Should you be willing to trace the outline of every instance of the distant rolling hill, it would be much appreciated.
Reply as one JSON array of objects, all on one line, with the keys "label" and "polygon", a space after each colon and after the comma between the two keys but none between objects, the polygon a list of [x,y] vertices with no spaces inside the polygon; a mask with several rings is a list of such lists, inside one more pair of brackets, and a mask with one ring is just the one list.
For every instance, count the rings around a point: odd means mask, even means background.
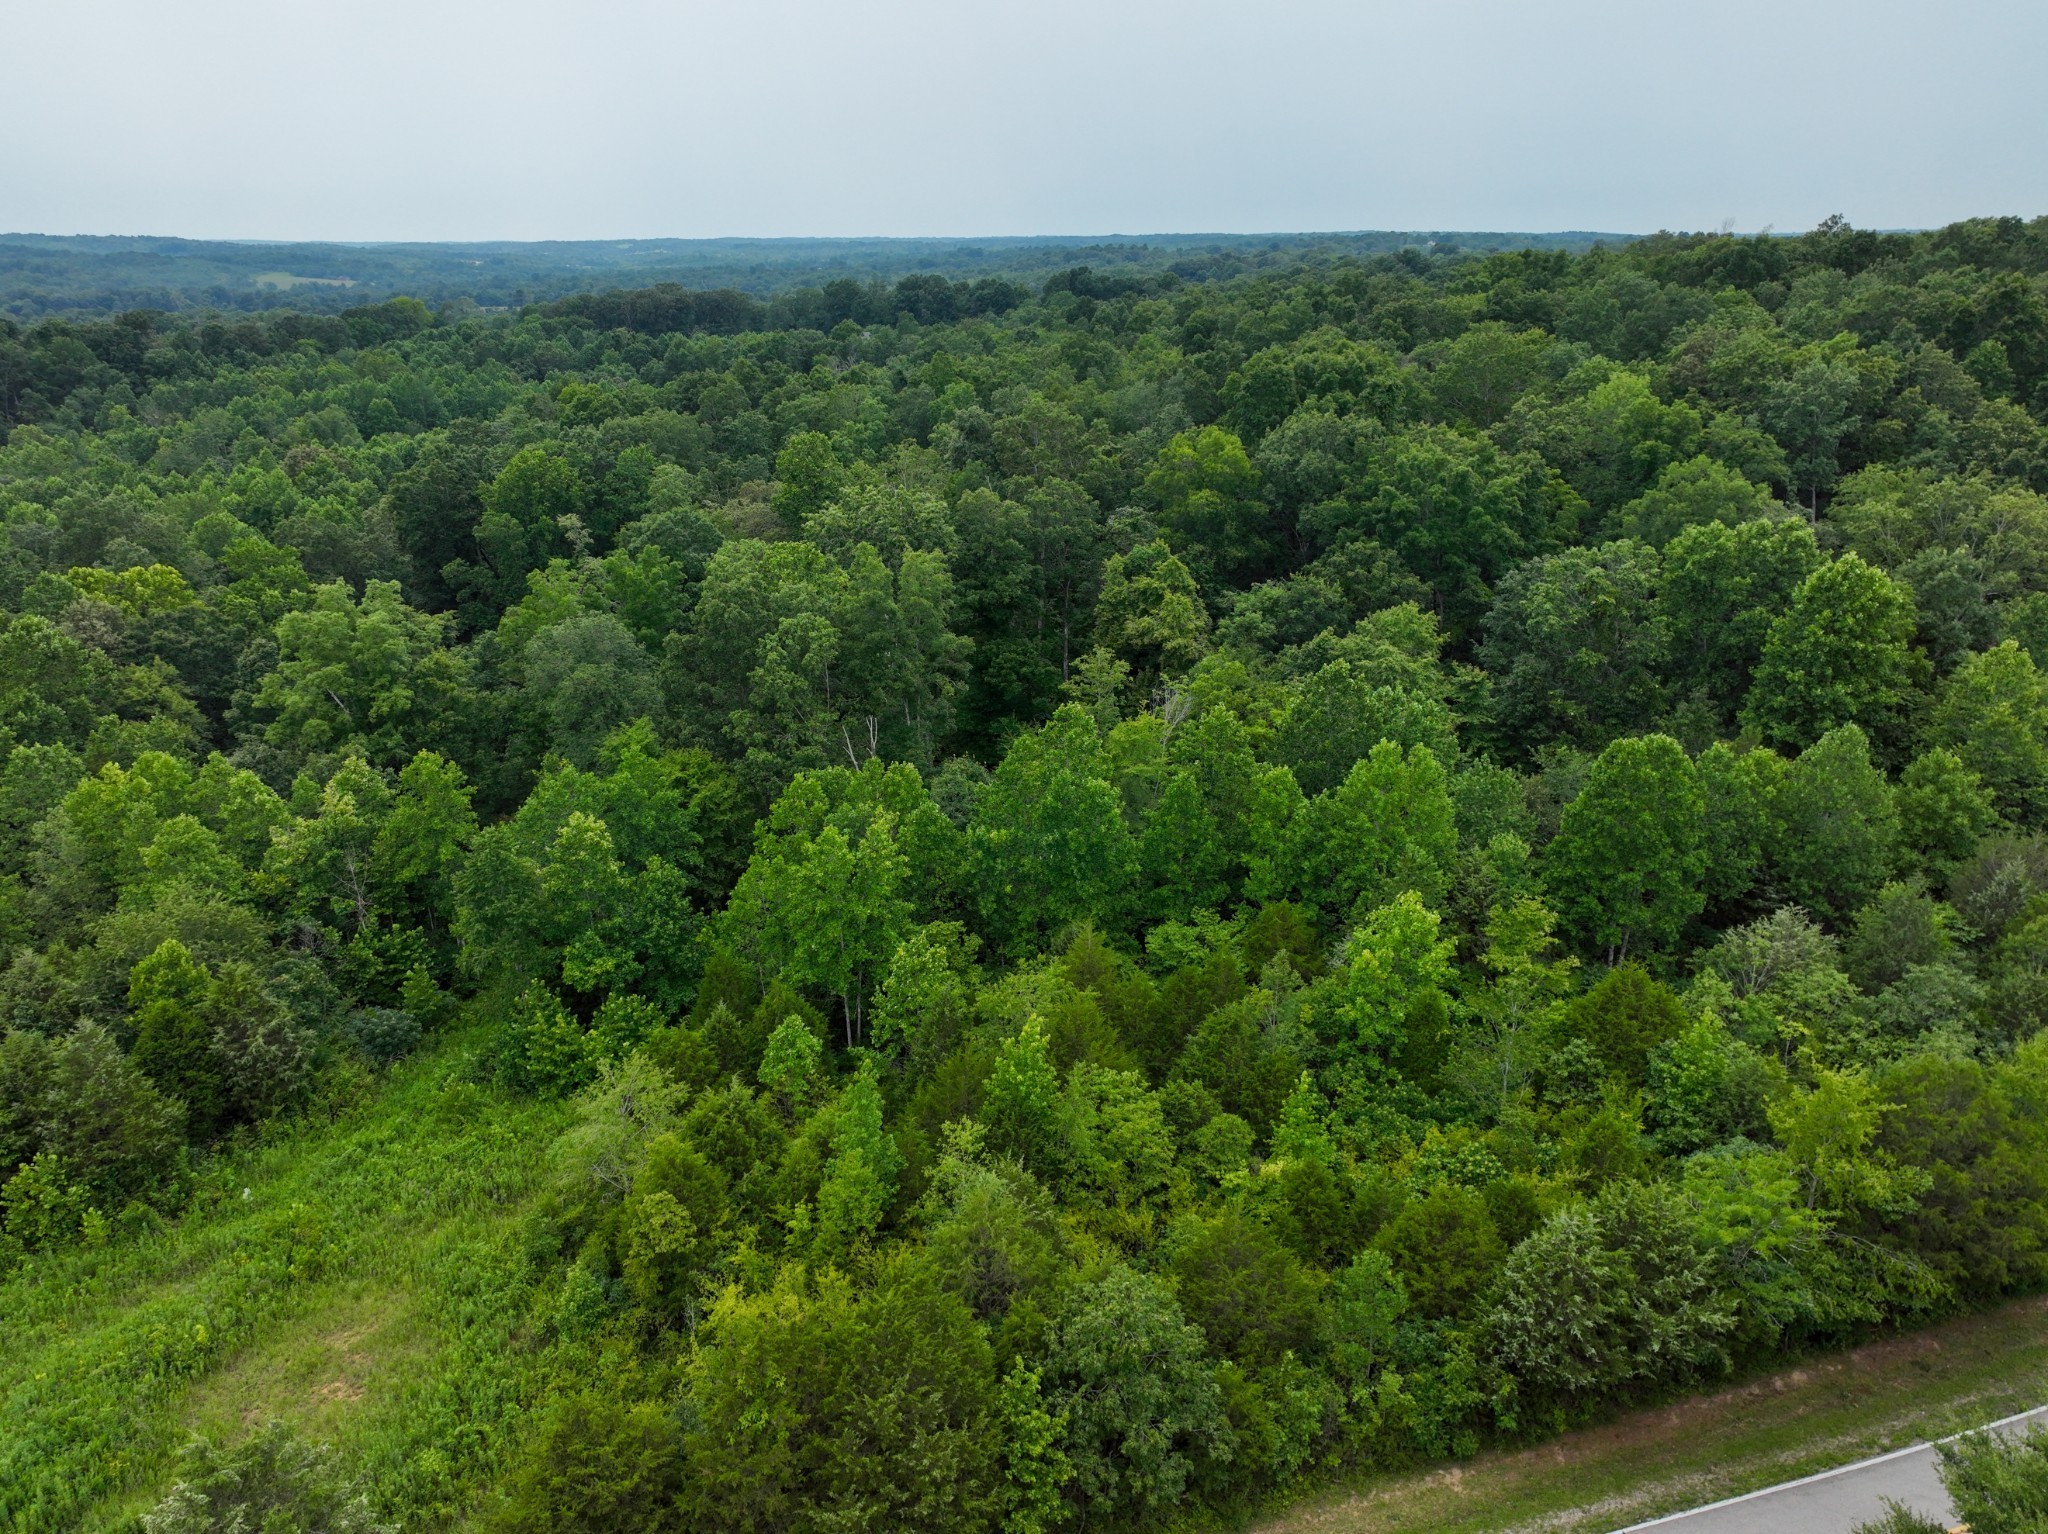
[{"label": "distant rolling hill", "polygon": [[466,299],[486,308],[514,306],[579,292],[674,282],[693,288],[731,288],[759,296],[838,280],[889,281],[917,271],[958,279],[995,276],[1028,279],[1085,263],[1103,270],[1172,271],[1195,281],[1295,263],[1306,257],[1360,257],[1411,249],[1436,253],[1534,248],[1583,251],[1598,243],[1627,243],[1634,235],[1574,231],[1553,233],[1381,231],[1341,233],[1104,235],[983,238],[754,238],[393,244],[271,243],[190,240],[170,237],[0,234],[0,312],[21,319],[70,312],[102,314],[131,309],[337,309],[407,293],[434,304]]}]

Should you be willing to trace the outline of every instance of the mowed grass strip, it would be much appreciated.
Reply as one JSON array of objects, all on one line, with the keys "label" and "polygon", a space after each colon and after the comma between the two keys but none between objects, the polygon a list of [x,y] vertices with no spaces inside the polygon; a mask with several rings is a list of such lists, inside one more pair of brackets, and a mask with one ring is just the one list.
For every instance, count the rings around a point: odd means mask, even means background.
[{"label": "mowed grass strip", "polygon": [[2048,1401],[2048,1297],[2036,1296],[1835,1354],[1820,1355],[1713,1393],[1636,1413],[1521,1450],[1489,1453],[1440,1470],[1365,1479],[1316,1495],[1254,1523],[1265,1534],[1497,1534],[1501,1531],[1607,1531],[1971,1427]]},{"label": "mowed grass strip", "polygon": [[402,1066],[366,1103],[335,1121],[301,1121],[211,1167],[189,1212],[158,1233],[37,1261],[0,1286],[0,1528],[22,1534],[103,1527],[153,1503],[171,1479],[177,1449],[194,1429],[230,1438],[274,1416],[342,1445],[372,1470],[379,1498],[418,1521],[445,1522],[459,1511],[463,1487],[483,1477],[545,1361],[517,1342],[529,1308],[528,1269],[514,1238],[519,1213],[543,1176],[546,1149],[568,1116],[566,1106],[508,1099],[461,1081],[456,1044]]}]

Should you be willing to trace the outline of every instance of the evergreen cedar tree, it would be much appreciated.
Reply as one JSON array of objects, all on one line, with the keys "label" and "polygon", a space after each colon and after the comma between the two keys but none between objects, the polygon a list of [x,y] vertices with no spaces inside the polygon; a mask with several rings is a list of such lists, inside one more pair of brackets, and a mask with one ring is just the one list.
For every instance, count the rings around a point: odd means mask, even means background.
[{"label": "evergreen cedar tree", "polygon": [[[1618,249],[1316,261],[1224,281],[1076,273],[1001,298],[937,277],[725,307],[671,290],[465,317],[401,299],[327,320],[129,314],[0,327],[0,1263],[10,1268],[174,1217],[214,1149],[418,1051],[485,1092],[573,1099],[557,1170],[518,1235],[555,1387],[449,1496],[498,1529],[1008,1530],[1142,1526],[1194,1502],[1234,1509],[1340,1464],[1406,1464],[1559,1428],[1601,1408],[2042,1283],[2048,1237],[2048,223],[1982,219],[1925,235],[1649,239]],[[148,1527],[223,1529],[262,1503],[318,1528],[413,1526],[441,1490],[275,1432],[197,1450]]]}]

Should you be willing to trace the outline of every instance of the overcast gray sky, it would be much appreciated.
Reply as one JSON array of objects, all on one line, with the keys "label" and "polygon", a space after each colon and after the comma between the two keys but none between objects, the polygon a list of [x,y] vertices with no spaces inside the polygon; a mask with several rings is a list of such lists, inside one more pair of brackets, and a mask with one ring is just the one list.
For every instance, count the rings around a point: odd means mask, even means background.
[{"label": "overcast gray sky", "polygon": [[1238,0],[999,0],[946,4],[931,0],[328,0],[0,0],[7,141],[0,153],[0,230],[298,239],[584,238],[729,235],[992,234],[1413,228],[1510,230],[1807,227],[1834,211],[1865,227],[1927,226],[1975,213],[2048,211],[2048,5],[2039,0]]}]

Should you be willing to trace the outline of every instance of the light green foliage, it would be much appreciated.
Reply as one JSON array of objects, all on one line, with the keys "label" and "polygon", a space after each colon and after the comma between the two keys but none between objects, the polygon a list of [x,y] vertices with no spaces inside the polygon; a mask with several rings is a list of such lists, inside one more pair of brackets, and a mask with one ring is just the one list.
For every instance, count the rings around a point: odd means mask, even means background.
[{"label": "light green foliage", "polygon": [[1317,1087],[1311,1072],[1303,1071],[1282,1107],[1272,1137],[1270,1153],[1274,1160],[1304,1162],[1327,1167],[1335,1161],[1337,1152],[1328,1127],[1329,1105]]},{"label": "light green foliage", "polygon": [[1618,518],[1624,535],[1660,549],[1688,528],[1716,524],[1734,527],[1782,514],[1783,508],[1761,487],[1734,470],[1705,455],[1667,466],[1648,490],[1622,508]]},{"label": "light green foliage", "polygon": [[947,1051],[965,1024],[971,995],[971,958],[975,942],[958,923],[931,923],[912,929],[898,945],[876,994],[871,1040],[874,1048],[883,1054],[904,1053],[921,1066]]},{"label": "light green foliage", "polygon": [[1102,586],[1096,609],[1097,644],[1130,666],[1135,678],[1179,678],[1206,653],[1210,619],[1190,571],[1163,543],[1143,544],[1128,555],[1112,555],[1103,567]]},{"label": "light green foliage", "polygon": [[1187,550],[1220,575],[1239,576],[1259,570],[1271,557],[1275,540],[1265,507],[1259,498],[1259,475],[1238,437],[1220,427],[1210,426],[1179,434],[1160,451],[1143,483],[1144,494],[1158,509],[1159,518],[1177,550]]},{"label": "light green foliage", "polygon": [[1901,584],[1852,553],[1814,570],[1795,591],[1788,609],[1771,624],[1744,712],[1744,720],[1775,741],[1804,747],[1839,726],[1859,725],[1877,733],[1893,727],[1917,676],[1908,644],[1915,629],[1911,595]]},{"label": "light green foliage", "polygon": [[1073,1154],[1068,1187],[1073,1194],[1108,1208],[1128,1209],[1162,1202],[1170,1187],[1175,1149],[1158,1100],[1140,1072],[1110,1069],[1082,1060],[1070,1073],[1062,1111]]},{"label": "light green foliage", "polygon": [[1696,771],[1678,743],[1663,735],[1617,741],[1601,753],[1579,795],[1565,810],[1558,835],[1546,853],[1545,869],[1561,915],[1584,947],[1604,951],[1613,963],[1635,953],[1668,948],[1705,901],[1701,885],[1706,869],[1703,800]]},{"label": "light green foliage", "polygon": [[759,1082],[770,1093],[794,1108],[804,1105],[818,1084],[824,1043],[799,1016],[789,1016],[779,1023],[769,1038],[758,1073]]},{"label": "light green foliage", "polygon": [[1350,1385],[1355,1402],[1384,1366],[1396,1337],[1396,1326],[1408,1305],[1406,1290],[1385,1252],[1369,1249],[1357,1255],[1347,1266],[1332,1274],[1327,1324],[1332,1361],[1339,1376]]},{"label": "light green foliage", "polygon": [[833,501],[845,479],[845,469],[835,454],[829,437],[819,432],[797,432],[790,437],[776,457],[774,509],[787,528],[793,531],[803,528],[807,520]]},{"label": "light green foliage", "polygon": [[827,1259],[875,1236],[893,1200],[903,1157],[884,1131],[879,1087],[872,1069],[863,1069],[847,1084],[836,1105],[831,1142],[832,1154],[819,1190],[814,1249]]},{"label": "light green foliage", "polygon": [[1653,1139],[1665,1154],[1683,1156],[1741,1137],[1759,1140],[1769,1131],[1765,1112],[1768,1102],[1784,1089],[1783,1070],[1732,1034],[1719,1018],[1706,1017],[1686,1025],[1683,1030],[1650,1050],[1646,1071]]},{"label": "light green foliage", "polygon": [[1942,1479],[1959,1515],[1975,1534],[2020,1534],[2048,1519],[2048,1435],[2035,1427],[2016,1440],[2002,1441],[1992,1435],[1972,1435],[1940,1446]]},{"label": "light green foliage", "polygon": [[501,1073],[508,1082],[525,1090],[547,1095],[566,1095],[594,1078],[597,1063],[592,1045],[558,997],[538,980],[528,986],[512,1008],[501,1045]]},{"label": "light green foliage", "polygon": [[1299,807],[1273,850],[1259,849],[1266,859],[1251,884],[1261,899],[1291,899],[1323,909],[1338,924],[1357,921],[1409,890],[1436,901],[1448,887],[1458,838],[1444,767],[1426,746],[1406,751],[1386,740],[1353,766],[1339,785]]},{"label": "light green foliage", "polygon": [[316,588],[310,609],[283,614],[277,625],[278,666],[260,683],[255,704],[277,715],[265,734],[270,743],[302,759],[355,747],[377,765],[397,765],[419,749],[443,740],[448,720],[462,708],[470,683],[461,655],[443,648],[445,619],[408,607],[396,582],[372,581],[358,602],[340,582]]},{"label": "light green foliage", "polygon": [[1361,1051],[1397,1051],[1405,1040],[1406,1021],[1419,1001],[1442,988],[1449,978],[1453,944],[1439,938],[1440,919],[1411,891],[1373,912],[1350,938],[1345,951],[1346,967],[1335,1016],[1345,1041]]},{"label": "light green foliage", "polygon": [[[1938,1444],[1940,1480],[1962,1523],[1955,1525],[1978,1534],[2030,1534],[2048,1520],[2048,1437],[2037,1428],[2015,1437],[1993,1432],[1975,1433]],[[1889,1500],[1885,1516],[1857,1524],[1852,1534],[1946,1534],[1951,1526],[1944,1520],[1925,1516]]]},{"label": "light green foliage", "polygon": [[[1379,250],[1365,237],[1145,251],[1034,277],[795,280],[773,251],[736,278],[474,310],[399,299],[338,308],[110,313],[65,251],[0,329],[0,1363],[0,1506],[26,1534],[135,1522],[170,1489],[177,1440],[287,1415],[357,1475],[376,1517],[417,1529],[1090,1529],[1231,1518],[1298,1478],[1464,1453],[1668,1392],[1730,1360],[1744,1370],[2048,1281],[2048,934],[2041,659],[2048,654],[2048,310],[2038,229],[1987,218],[1922,235],[1663,236],[1601,248]],[[460,282],[553,289],[517,252]]]},{"label": "light green foliage", "polygon": [[1927,1174],[1918,1168],[1900,1167],[1873,1145],[1882,1118],[1891,1107],[1878,1096],[1876,1085],[1860,1071],[1819,1071],[1812,1090],[1791,1094],[1772,1104],[1768,1110],[1774,1136],[1782,1144],[1798,1174],[1808,1207],[1843,1213],[1868,1210],[1894,1214],[1905,1213],[1928,1184]]},{"label": "light green foliage", "polygon": [[979,1117],[987,1131],[990,1149],[1014,1157],[1039,1175],[1057,1175],[1065,1169],[1070,1153],[1060,1102],[1060,1086],[1044,1029],[1036,1015],[1027,1018],[1015,1036],[1003,1044],[986,1085]]},{"label": "light green foliage", "polygon": [[1063,1519],[1062,1489],[1072,1476],[1074,1468],[1060,1446],[1068,1425],[1064,1414],[1050,1411],[1044,1403],[1040,1372],[1018,1363],[1000,1381],[998,1403],[1005,1476],[1001,1507],[1002,1534],[1051,1534]]},{"label": "light green foliage", "polygon": [[1469,1064],[1484,1073],[1480,1096],[1500,1105],[1525,1083],[1537,1065],[1536,1047],[1547,1035],[1573,985],[1577,962],[1573,957],[1554,955],[1556,916],[1540,899],[1521,897],[1490,911],[1484,931],[1486,946],[1482,959],[1487,981],[1468,990],[1465,1000],[1485,1040]]},{"label": "light green foliage", "polygon": [[302,1441],[282,1423],[272,1421],[232,1451],[198,1438],[186,1450],[179,1479],[161,1502],[141,1519],[146,1534],[238,1534],[241,1530],[259,1528],[266,1534],[394,1534],[395,1525],[376,1522],[367,1497],[348,1475],[331,1448]]},{"label": "light green foliage", "polygon": [[971,832],[980,907],[984,920],[1012,949],[1043,939],[1069,923],[1113,910],[1136,854],[1092,719],[1076,705],[1062,707],[1042,731],[1019,736],[1007,753],[978,806]]},{"label": "light green foliage", "polygon": [[2048,689],[2027,652],[2010,639],[1993,649],[1967,656],[1944,684],[1929,721],[1928,738],[1933,747],[1949,749],[1990,792],[1999,812],[2016,821],[2032,821],[2040,815],[2048,789]]},{"label": "light green foliage", "polygon": [[1937,748],[1923,754],[1907,766],[1896,789],[1895,801],[1903,844],[1922,869],[1932,874],[1943,874],[1970,855],[1993,823],[1997,812],[1990,794],[1957,753]]},{"label": "light green foliage", "polygon": [[1706,868],[1703,882],[1709,909],[1740,909],[1765,873],[1769,857],[1778,848],[1777,800],[1787,768],[1783,758],[1764,748],[1737,752],[1725,742],[1717,742],[1698,757],[1696,765],[1703,802]]}]

